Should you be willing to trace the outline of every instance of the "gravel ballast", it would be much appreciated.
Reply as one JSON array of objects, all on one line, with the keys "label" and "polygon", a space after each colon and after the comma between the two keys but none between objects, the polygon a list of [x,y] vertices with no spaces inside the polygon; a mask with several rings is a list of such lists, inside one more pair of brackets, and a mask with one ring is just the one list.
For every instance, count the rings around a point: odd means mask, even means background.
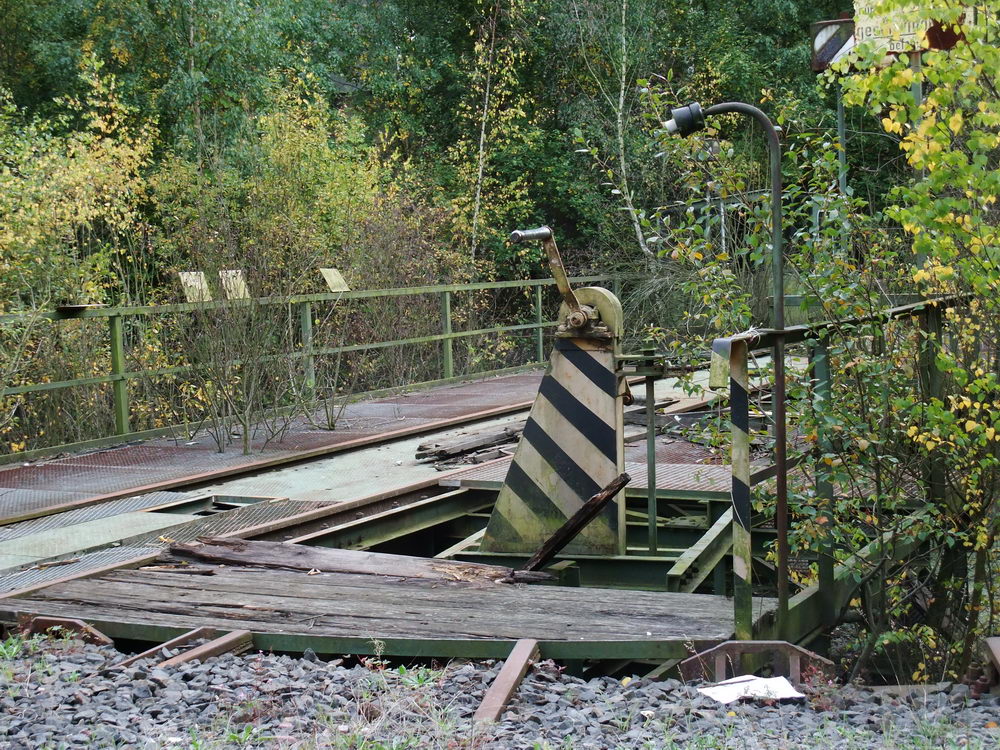
[{"label": "gravel ballast", "polygon": [[172,653],[114,670],[124,656],[113,649],[67,640],[32,640],[0,659],[0,749],[64,748],[354,748],[372,750],[411,748],[539,748],[864,748],[1000,748],[1000,698],[989,696],[974,701],[963,684],[932,691],[913,689],[896,694],[855,687],[812,687],[804,700],[772,705],[751,703],[723,706],[675,680],[577,679],[548,663],[537,665],[526,678],[498,724],[474,730],[471,718],[500,667],[495,662],[453,663],[438,669],[388,666],[374,660],[354,667],[322,661],[308,651],[303,659],[263,654],[218,657],[208,661],[162,669],[155,664]]}]

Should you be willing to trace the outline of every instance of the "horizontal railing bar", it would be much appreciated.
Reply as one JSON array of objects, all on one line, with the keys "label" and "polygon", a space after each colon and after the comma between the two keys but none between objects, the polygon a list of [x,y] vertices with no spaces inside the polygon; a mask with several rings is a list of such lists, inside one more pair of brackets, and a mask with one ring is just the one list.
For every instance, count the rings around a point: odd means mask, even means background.
[{"label": "horizontal railing bar", "polygon": [[[448,292],[456,293],[494,289],[519,288],[529,288],[554,285],[555,281],[550,278],[508,281],[434,285],[373,290],[334,292],[261,298],[243,300],[221,300],[206,302],[177,303],[149,306],[102,307],[73,311],[54,311],[43,313],[11,313],[0,315],[0,324],[28,319],[65,320],[165,314],[255,305],[288,305],[307,302],[335,301],[421,295]],[[636,276],[596,276],[574,277],[569,280],[574,283],[587,283],[619,279],[623,281]]]},{"label": "horizontal railing bar", "polygon": [[771,347],[780,336],[786,344],[801,343],[816,337],[823,331],[834,330],[840,326],[857,324],[904,317],[922,313],[925,307],[931,303],[946,304],[961,301],[969,295],[957,295],[928,299],[888,309],[871,315],[837,321],[825,321],[788,327],[782,330],[770,329],[759,329],[729,337],[729,341],[745,341],[753,350]]},{"label": "horizontal railing bar", "polygon": [[[390,341],[322,348],[313,348],[309,353],[299,351],[269,355],[265,359],[300,358],[311,355],[319,356],[425,343],[433,343],[446,340],[497,333],[533,330],[540,328],[550,328],[557,325],[557,320],[540,323],[531,323],[455,332],[448,334],[437,334]],[[156,370],[132,371],[116,375],[108,375],[28,385],[4,389],[0,394],[6,396],[109,383],[121,380],[133,380],[179,373],[196,369],[200,365],[182,365]],[[225,364],[235,366],[240,365],[240,360],[233,360]]]}]

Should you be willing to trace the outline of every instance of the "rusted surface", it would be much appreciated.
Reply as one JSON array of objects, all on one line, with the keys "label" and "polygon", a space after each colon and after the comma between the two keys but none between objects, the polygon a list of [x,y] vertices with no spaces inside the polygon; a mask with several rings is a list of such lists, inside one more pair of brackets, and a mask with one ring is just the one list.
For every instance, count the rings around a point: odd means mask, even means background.
[{"label": "rusted surface", "polygon": [[301,420],[294,422],[282,441],[265,444],[258,440],[251,455],[243,455],[234,444],[224,453],[218,453],[210,437],[203,435],[192,441],[165,439],[0,470],[0,523],[10,523],[121,498],[197,483],[301,460],[441,428],[471,420],[491,417],[527,408],[533,401],[541,374],[529,373],[436,388],[347,406],[336,430],[322,430]]},{"label": "rusted surface", "polygon": [[159,663],[158,667],[176,666],[180,664],[197,661],[203,661],[209,658],[228,653],[238,654],[250,649],[253,644],[251,632],[247,630],[237,630],[225,634],[202,645],[193,648]]},{"label": "rusted surface", "polygon": [[53,629],[57,629],[65,633],[71,633],[81,640],[97,645],[114,646],[114,641],[95,628],[79,619],[73,618],[45,616],[36,616],[31,618],[23,629],[24,633],[28,635],[43,634]]}]

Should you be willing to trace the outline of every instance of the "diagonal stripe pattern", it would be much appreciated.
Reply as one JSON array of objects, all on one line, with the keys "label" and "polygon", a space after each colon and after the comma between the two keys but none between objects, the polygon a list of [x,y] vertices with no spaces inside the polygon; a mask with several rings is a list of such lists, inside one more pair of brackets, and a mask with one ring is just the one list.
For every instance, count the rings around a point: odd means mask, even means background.
[{"label": "diagonal stripe pattern", "polygon": [[[621,380],[615,371],[613,345],[609,342],[561,338],[556,343],[509,472],[488,525],[480,548],[485,551],[531,553],[582,506],[584,502],[613,480],[623,469]],[[566,549],[570,552],[593,554],[617,554],[621,553],[619,506],[611,503]]]}]

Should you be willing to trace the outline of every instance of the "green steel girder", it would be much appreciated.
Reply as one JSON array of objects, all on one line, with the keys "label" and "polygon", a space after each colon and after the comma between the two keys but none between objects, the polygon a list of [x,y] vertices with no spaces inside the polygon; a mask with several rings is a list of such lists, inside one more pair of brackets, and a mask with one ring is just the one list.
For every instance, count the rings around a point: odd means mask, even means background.
[{"label": "green steel girder", "polygon": [[[293,633],[265,633],[253,632],[254,649],[301,654],[307,647],[322,655],[381,655],[393,657],[439,658],[505,659],[516,641],[508,639],[446,639],[335,637]],[[573,659],[644,659],[665,660],[689,656],[690,640],[678,640],[591,641],[539,641],[542,658],[562,660]],[[152,643],[161,643],[187,632],[189,628],[95,619],[87,619],[89,624],[113,639]],[[694,641],[694,648],[699,651],[718,645],[718,641]]]},{"label": "green steel girder", "polygon": [[[574,560],[580,570],[580,584],[587,587],[620,588],[665,591],[668,572],[679,555],[675,554],[658,557],[649,557],[637,555],[607,556],[557,555],[556,560]],[[473,552],[462,552],[453,559],[519,568],[529,559],[530,555],[522,554]]]},{"label": "green steel girder", "polygon": [[491,506],[495,500],[493,496],[470,490],[460,489],[394,509],[295,538],[289,541],[317,546],[357,549],[368,548],[437,526]]}]

